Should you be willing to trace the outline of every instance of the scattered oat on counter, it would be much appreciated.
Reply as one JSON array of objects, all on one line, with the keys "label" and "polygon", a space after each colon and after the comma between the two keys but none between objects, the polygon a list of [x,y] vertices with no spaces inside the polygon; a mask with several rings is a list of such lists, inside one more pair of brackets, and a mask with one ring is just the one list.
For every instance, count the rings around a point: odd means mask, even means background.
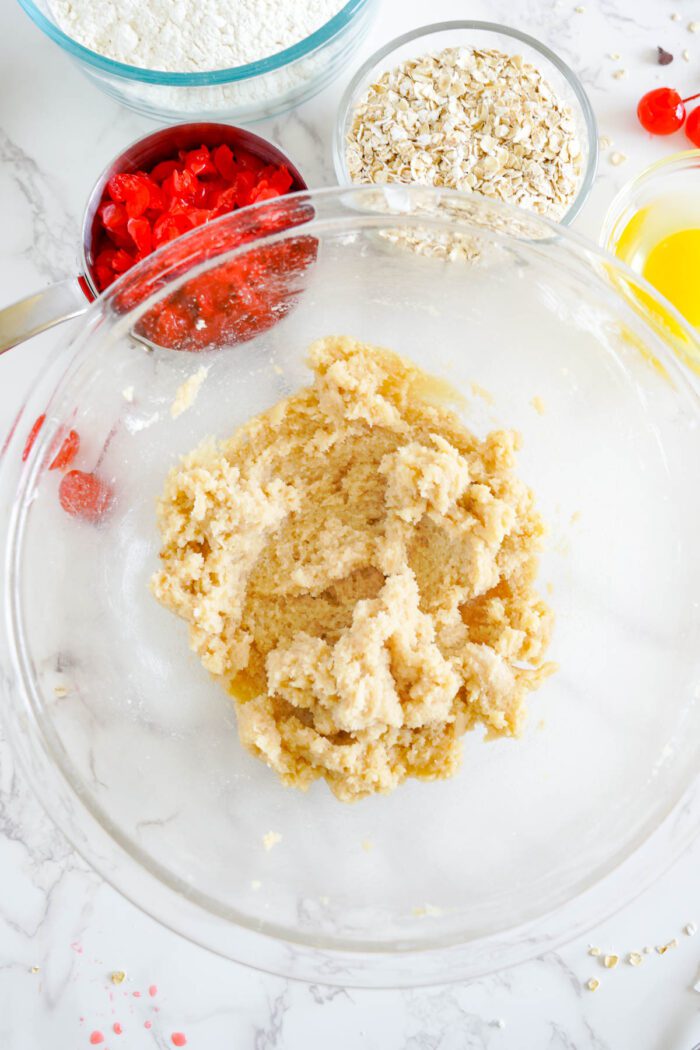
[{"label": "scattered oat on counter", "polygon": [[56,685],[53,690],[56,697],[60,699],[65,698],[68,694],[69,691],[67,687],[62,685]]},{"label": "scattered oat on counter", "polygon": [[575,7],[574,8],[574,12],[580,14],[581,14],[585,13],[586,9],[583,5],[579,5]]},{"label": "scattered oat on counter", "polygon": [[542,417],[546,412],[546,407],[543,399],[538,395],[531,399],[530,403],[534,410]]},{"label": "scattered oat on counter", "polygon": [[203,383],[209,371],[208,367],[200,367],[197,371],[178,387],[175,397],[170,409],[170,413],[173,419],[178,417],[192,406],[197,397]]},{"label": "scattered oat on counter", "polygon": [[110,977],[112,984],[117,985],[121,985],[124,981],[126,977],[126,972],[120,970],[111,972]]},{"label": "scattered oat on counter", "polygon": [[590,956],[597,957],[601,955],[601,949],[596,946],[592,946],[588,948],[588,953]]},{"label": "scattered oat on counter", "polygon": [[610,163],[614,166],[618,166],[625,162],[627,158],[625,154],[616,151],[610,155]]},{"label": "scattered oat on counter", "polygon": [[696,21],[691,21],[688,25],[688,31],[694,34],[700,32],[700,22]]},{"label": "scattered oat on counter", "polygon": [[122,389],[122,395],[123,399],[129,403],[132,403],[134,399],[134,392],[135,394],[134,386],[130,386]]},{"label": "scattered oat on counter", "polygon": [[678,939],[674,937],[674,938],[667,943],[656,947],[656,950],[659,955],[663,955],[670,949],[678,947]]},{"label": "scattered oat on counter", "polygon": [[690,937],[694,936],[697,932],[698,928],[696,922],[689,922],[684,926],[683,931],[686,935]]},{"label": "scattered oat on counter", "polygon": [[613,78],[617,79],[621,79],[626,78],[628,74],[627,70],[623,68],[619,68],[612,73]]},{"label": "scattered oat on counter", "polygon": [[614,61],[619,61],[621,57],[621,54],[617,52],[611,52],[608,54],[608,58]]},{"label": "scattered oat on counter", "polygon": [[609,136],[605,135],[601,135],[599,138],[599,148],[602,150],[607,150],[613,145],[612,140]]},{"label": "scattered oat on counter", "polygon": [[690,53],[688,49],[684,49],[681,54],[682,59],[686,62],[690,62],[691,58]]},{"label": "scattered oat on counter", "polygon": [[675,12],[671,13],[670,18],[672,21],[676,22],[680,21],[682,16],[679,12]]},{"label": "scattered oat on counter", "polygon": [[643,949],[643,953],[646,954],[651,954],[653,950],[651,946],[645,946]]},{"label": "scattered oat on counter", "polygon": [[643,958],[642,954],[636,951],[628,953],[627,960],[628,964],[634,967],[638,967],[643,962]]},{"label": "scattered oat on counter", "polygon": [[619,956],[615,954],[608,954],[604,956],[602,961],[605,968],[610,969],[616,967],[619,961]]},{"label": "scattered oat on counter", "polygon": [[30,973],[35,974],[39,973],[40,969],[38,966],[32,966],[30,969]]},{"label": "scattered oat on counter", "polygon": [[595,977],[589,979],[586,983],[586,987],[589,991],[593,992],[597,990],[600,985],[600,981]]},{"label": "scattered oat on counter", "polygon": [[282,840],[282,835],[274,831],[268,831],[263,837],[263,842],[264,848],[268,851],[272,849],[277,844]]}]

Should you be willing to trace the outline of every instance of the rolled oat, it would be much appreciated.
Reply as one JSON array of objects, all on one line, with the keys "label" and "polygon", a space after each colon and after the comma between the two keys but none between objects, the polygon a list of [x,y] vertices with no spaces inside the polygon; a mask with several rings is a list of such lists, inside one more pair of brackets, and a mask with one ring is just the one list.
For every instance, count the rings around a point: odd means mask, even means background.
[{"label": "rolled oat", "polygon": [[557,219],[563,216],[572,203],[580,186],[583,160],[573,112],[557,95],[538,70],[520,56],[489,50],[454,47],[409,60],[383,74],[365,93],[354,110],[346,144],[346,157],[349,174],[354,183],[411,183],[478,192]]}]

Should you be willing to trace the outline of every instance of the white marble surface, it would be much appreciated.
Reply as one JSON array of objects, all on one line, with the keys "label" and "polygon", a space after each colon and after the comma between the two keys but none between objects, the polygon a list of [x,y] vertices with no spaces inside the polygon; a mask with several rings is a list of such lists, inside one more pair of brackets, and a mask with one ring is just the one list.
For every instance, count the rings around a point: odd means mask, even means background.
[{"label": "white marble surface", "polygon": [[[545,1050],[689,1050],[700,1038],[700,993],[692,989],[700,977],[700,938],[683,935],[684,924],[700,920],[700,841],[650,890],[586,937],[555,954],[471,984],[404,992],[347,991],[285,982],[218,959],[157,926],[94,876],[49,823],[8,753],[0,744],[0,1047],[4,1050],[87,1048],[92,1030],[103,1030],[109,1050],[171,1046],[170,1033],[183,1030],[193,1050],[278,1050],[375,1048],[379,1050]],[[100,170],[125,144],[153,127],[96,92],[10,0],[0,3],[0,249],[1,301],[9,302],[70,271],[74,264],[81,213],[88,191]],[[628,159],[615,167],[604,152],[595,189],[576,226],[594,239],[609,201],[623,182],[652,159],[685,146],[683,137],[653,141],[637,126],[633,110],[642,91],[666,82],[688,92],[700,90],[700,34],[689,33],[688,23],[700,20],[700,0],[533,0],[433,0],[428,7],[419,0],[385,0],[364,54],[395,34],[428,20],[462,17],[497,19],[533,33],[561,53],[582,76],[597,113],[600,129]],[[334,85],[299,111],[260,128],[280,141],[316,185],[332,183],[329,141],[339,95],[352,70],[347,70]],[[0,360],[0,431],[6,431],[32,378],[61,336],[48,334]],[[586,954],[589,941],[615,953],[666,942],[678,935],[679,945],[662,956],[652,953],[637,970],[622,963],[610,974]],[[657,43],[676,54],[674,65],[662,70],[654,61]],[[128,971],[125,984],[115,989],[108,977],[114,968]],[[598,992],[587,992],[583,983],[594,973],[603,978]],[[122,1022],[124,1035],[112,1034],[114,1021]],[[146,989],[155,982],[159,993],[151,999]]]}]

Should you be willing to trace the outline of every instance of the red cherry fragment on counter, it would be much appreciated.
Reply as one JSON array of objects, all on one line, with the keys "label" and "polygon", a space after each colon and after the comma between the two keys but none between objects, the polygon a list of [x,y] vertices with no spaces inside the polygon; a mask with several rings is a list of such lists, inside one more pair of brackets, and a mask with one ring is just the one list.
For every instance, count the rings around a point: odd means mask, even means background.
[{"label": "red cherry fragment on counter", "polygon": [[96,1030],[91,1033],[89,1041],[91,1045],[98,1045],[104,1042],[104,1037],[101,1031]]},{"label": "red cherry fragment on counter", "polygon": [[59,450],[56,454],[49,467],[49,470],[64,470],[71,464],[77,455],[80,447],[80,437],[76,430],[71,429],[66,437],[63,441]]},{"label": "red cherry fragment on counter", "polygon": [[176,1032],[171,1035],[171,1040],[174,1046],[179,1047],[183,1047],[187,1044],[187,1040],[184,1034],[180,1032]]},{"label": "red cherry fragment on counter", "polygon": [[45,414],[41,414],[35,421],[27,437],[22,455],[22,462],[26,461],[29,455],[38,434],[45,421]]},{"label": "red cherry fragment on counter", "polygon": [[[49,466],[49,470],[64,470],[75,459],[80,447],[80,437],[76,430],[71,429],[61,443],[59,448]],[[28,458],[37,436],[44,424],[46,418],[45,414],[41,414],[35,421],[28,435],[22,455],[23,463]]]},{"label": "red cherry fragment on counter", "polygon": [[111,487],[94,474],[73,469],[62,478],[59,488],[59,499],[62,509],[70,515],[94,523],[99,522],[107,511],[112,501],[113,495]]}]

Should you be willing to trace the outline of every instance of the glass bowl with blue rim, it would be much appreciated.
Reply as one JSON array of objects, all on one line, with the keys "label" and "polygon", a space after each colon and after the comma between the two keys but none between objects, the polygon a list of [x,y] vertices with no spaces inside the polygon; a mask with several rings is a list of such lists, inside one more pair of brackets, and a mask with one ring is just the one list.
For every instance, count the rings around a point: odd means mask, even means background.
[{"label": "glass bowl with blue rim", "polygon": [[62,49],[98,88],[129,108],[154,118],[164,120],[229,118],[243,123],[275,116],[302,103],[319,91],[337,75],[363,38],[377,6],[377,0],[348,0],[332,18],[311,34],[293,45],[260,60],[233,67],[193,72],[173,72],[128,65],[91,50],[78,42],[60,27],[48,0],[19,0],[21,7],[44,34]]}]

